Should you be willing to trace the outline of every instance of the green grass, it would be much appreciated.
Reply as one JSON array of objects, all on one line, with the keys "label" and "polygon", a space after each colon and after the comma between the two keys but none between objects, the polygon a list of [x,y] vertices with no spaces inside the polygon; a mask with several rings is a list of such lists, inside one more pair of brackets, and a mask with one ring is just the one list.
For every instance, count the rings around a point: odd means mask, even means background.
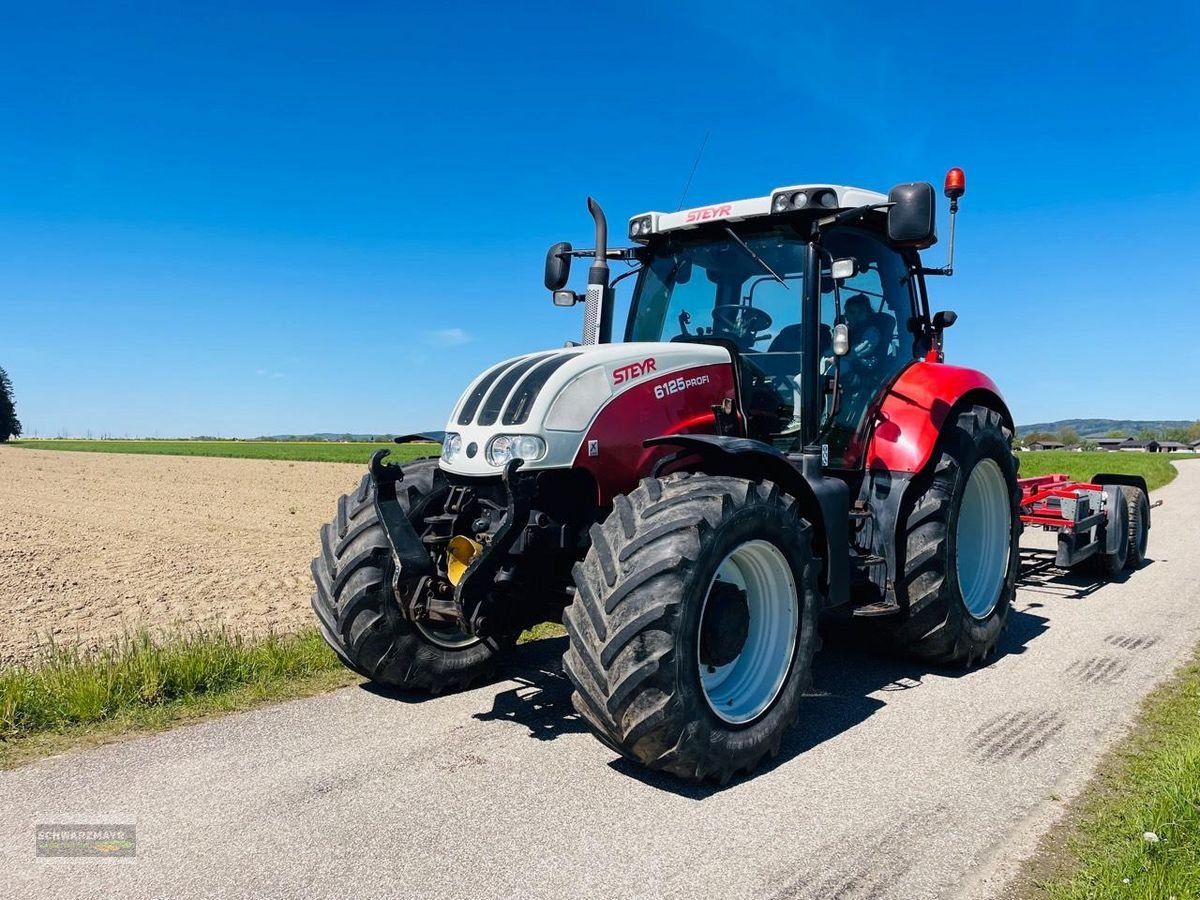
[{"label": "green grass", "polygon": [[1196,454],[1155,454],[1135,452],[1113,452],[1027,451],[1016,454],[1020,460],[1020,476],[1026,477],[1057,473],[1064,473],[1078,480],[1088,480],[1098,473],[1143,475],[1151,491],[1175,479],[1178,471],[1170,464],[1174,460],[1196,458]]},{"label": "green grass", "polygon": [[184,632],[156,639],[144,632],[127,635],[96,653],[50,645],[34,662],[0,670],[0,767],[10,766],[36,752],[93,742],[122,732],[155,729],[202,714],[244,706],[267,699],[282,699],[353,682],[358,677],[345,670],[314,629],[299,633],[248,639],[226,630]]},{"label": "green grass", "polygon": [[[1022,873],[1021,893],[1026,897],[1059,900],[1105,900],[1109,898],[1162,900],[1200,897],[1200,658],[1200,654],[1167,684],[1153,692],[1144,704],[1134,731],[1102,763],[1099,772],[1069,812],[1065,828],[1054,829]],[[1158,840],[1146,840],[1152,833]]]},{"label": "green grass", "polygon": [[165,440],[22,440],[9,442],[7,446],[48,450],[148,454],[352,463],[365,464],[377,449],[385,447],[391,450],[390,461],[404,462],[421,457],[435,456],[440,452],[437,444],[351,443],[324,442],[248,441],[220,440],[214,441]]},{"label": "green grass", "polygon": [[[52,645],[31,663],[0,670],[0,770],[46,753],[102,743],[127,734],[158,730],[213,714],[247,708],[260,703],[310,695],[361,681],[359,676],[345,669],[314,628],[293,634],[246,638],[227,630],[193,630],[154,638],[144,631],[124,636],[96,653]],[[561,636],[566,631],[557,623],[544,623],[522,633],[519,643]]]}]

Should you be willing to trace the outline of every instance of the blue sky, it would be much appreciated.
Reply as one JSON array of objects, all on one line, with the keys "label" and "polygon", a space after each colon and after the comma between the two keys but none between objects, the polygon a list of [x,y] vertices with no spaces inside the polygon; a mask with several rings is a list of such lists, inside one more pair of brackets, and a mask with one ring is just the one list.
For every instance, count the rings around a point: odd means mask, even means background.
[{"label": "blue sky", "polygon": [[[0,360],[14,384],[27,434],[218,435],[439,428],[459,391],[488,362],[578,337],[581,311],[554,309],[540,283],[544,250],[553,240],[590,241],[584,197],[595,194],[620,232],[627,215],[649,208],[674,209],[706,131],[710,136],[689,193],[689,205],[762,194],[779,184],[821,180],[883,189],[903,180],[939,180],[950,164],[967,170],[954,278],[932,281],[932,304],[960,313],[947,338],[949,359],[988,371],[1002,387],[1020,423],[1065,417],[1200,418],[1200,323],[1195,275],[1200,189],[1200,14],[1194,4],[1055,4],[771,3],[500,4],[496,3],[5,4],[0,73]],[[926,255],[931,265],[943,262],[944,243]]]}]

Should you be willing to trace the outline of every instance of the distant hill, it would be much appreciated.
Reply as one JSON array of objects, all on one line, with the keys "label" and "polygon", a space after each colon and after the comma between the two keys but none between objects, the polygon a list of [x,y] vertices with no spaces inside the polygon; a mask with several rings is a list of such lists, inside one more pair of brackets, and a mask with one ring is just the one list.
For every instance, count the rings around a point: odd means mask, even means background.
[{"label": "distant hill", "polygon": [[1186,428],[1194,424],[1196,420],[1126,420],[1104,419],[1068,419],[1051,422],[1018,426],[1018,434],[1023,436],[1034,432],[1049,433],[1056,433],[1065,428],[1073,430],[1082,438],[1091,438],[1102,437],[1113,431],[1119,431],[1134,437],[1143,430],[1158,432]]}]

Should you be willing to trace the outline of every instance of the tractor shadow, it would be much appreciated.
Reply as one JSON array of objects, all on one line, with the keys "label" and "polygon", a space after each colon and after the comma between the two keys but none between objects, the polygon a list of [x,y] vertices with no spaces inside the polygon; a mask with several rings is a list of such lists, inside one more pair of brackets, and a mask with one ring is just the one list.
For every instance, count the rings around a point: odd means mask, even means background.
[{"label": "tractor shadow", "polygon": [[[618,758],[609,763],[612,768],[651,787],[697,801],[735,787],[747,778],[762,777],[807,751],[855,727],[887,705],[887,693],[919,689],[928,675],[957,678],[991,665],[1006,655],[1023,653],[1027,645],[1046,630],[1047,619],[1029,612],[1011,611],[1008,628],[986,665],[972,669],[938,666],[890,654],[873,645],[852,622],[835,620],[822,623],[823,648],[814,661],[814,685],[802,702],[800,722],[786,734],[778,756],[757,768],[750,776],[737,776],[726,785],[689,783],[668,774],[649,771],[629,760]],[[535,641],[519,648],[511,663],[497,674],[501,678],[518,683],[494,693],[492,710],[473,715],[481,722],[507,722],[525,729],[534,740],[552,740],[564,734],[587,734],[588,729],[571,705],[572,688],[560,665],[568,641],[565,637]]]},{"label": "tractor shadow", "polygon": [[571,701],[572,688],[562,668],[561,659],[567,648],[566,636],[533,641],[518,647],[510,662],[500,667],[497,674],[500,679],[517,682],[517,686],[502,690],[494,695],[492,709],[488,712],[475,713],[472,718],[484,722],[508,722],[526,729],[530,737],[540,740],[552,740],[564,734],[587,733],[587,726],[574,710]]},{"label": "tractor shadow", "polygon": [[1050,550],[1022,548],[1021,553],[1021,568],[1018,576],[1017,587],[1022,592],[1038,594],[1051,598],[1074,600],[1085,599],[1110,583],[1123,583],[1140,571],[1154,564],[1155,560],[1146,558],[1139,570],[1125,570],[1115,577],[1109,577],[1088,566],[1086,562],[1077,569],[1071,570],[1058,568],[1055,564],[1055,552]]}]

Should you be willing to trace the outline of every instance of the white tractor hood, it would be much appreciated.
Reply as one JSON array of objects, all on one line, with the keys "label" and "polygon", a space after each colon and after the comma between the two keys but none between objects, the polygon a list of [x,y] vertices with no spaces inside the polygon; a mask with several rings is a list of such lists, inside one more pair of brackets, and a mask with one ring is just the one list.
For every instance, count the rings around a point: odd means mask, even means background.
[{"label": "white tractor hood", "polygon": [[502,470],[487,461],[487,442],[498,435],[536,435],[546,442],[546,453],[541,459],[525,463],[524,470],[570,467],[595,416],[612,398],[634,386],[666,380],[664,376],[697,366],[730,363],[730,353],[720,346],[686,342],[607,344],[564,348],[512,358],[489,369],[472,382],[457,403],[445,429],[447,433],[461,436],[462,451],[452,460],[442,459],[442,469],[461,475],[495,476]]}]

